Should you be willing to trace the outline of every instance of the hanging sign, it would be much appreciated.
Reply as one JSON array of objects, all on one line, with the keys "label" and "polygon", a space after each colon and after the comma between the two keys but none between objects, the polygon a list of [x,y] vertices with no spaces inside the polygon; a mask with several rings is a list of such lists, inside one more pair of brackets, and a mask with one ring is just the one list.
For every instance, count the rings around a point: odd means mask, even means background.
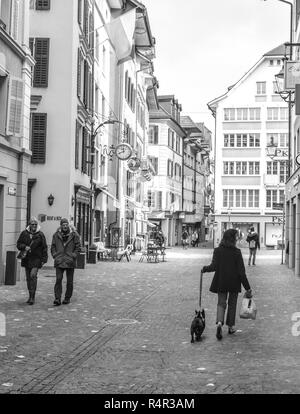
[{"label": "hanging sign", "polygon": [[295,85],[300,83],[300,62],[298,61],[288,61],[285,63],[284,84],[284,89],[287,90],[291,90],[295,89]]}]

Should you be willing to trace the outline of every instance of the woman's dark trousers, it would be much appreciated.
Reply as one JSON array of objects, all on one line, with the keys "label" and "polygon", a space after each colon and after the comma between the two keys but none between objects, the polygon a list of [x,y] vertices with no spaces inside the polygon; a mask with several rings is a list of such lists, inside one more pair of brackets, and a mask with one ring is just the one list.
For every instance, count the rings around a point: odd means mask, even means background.
[{"label": "woman's dark trousers", "polygon": [[72,297],[73,289],[74,268],[66,268],[68,269],[60,268],[56,268],[56,283],[54,289],[55,299],[60,301],[61,300],[62,292],[62,286],[63,274],[66,270],[67,284],[65,296],[65,299],[69,300]]},{"label": "woman's dark trousers", "polygon": [[31,268],[25,268],[26,276],[27,286],[29,293],[29,299],[30,299],[34,300],[37,286],[37,280],[38,268],[34,268],[30,269]]},{"label": "woman's dark trousers", "polygon": [[238,295],[238,293],[227,292],[225,293],[218,293],[218,294],[217,317],[216,322],[222,322],[222,326],[224,324],[225,310],[226,312],[227,302],[227,296],[228,298],[228,308],[227,312],[226,325],[230,326],[231,327],[235,325],[236,310]]}]

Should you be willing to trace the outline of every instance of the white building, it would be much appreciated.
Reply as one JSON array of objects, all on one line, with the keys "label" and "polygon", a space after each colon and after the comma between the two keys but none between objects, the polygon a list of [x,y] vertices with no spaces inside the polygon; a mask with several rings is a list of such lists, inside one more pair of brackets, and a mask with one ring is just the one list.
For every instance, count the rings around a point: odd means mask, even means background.
[{"label": "white building", "polygon": [[25,228],[26,220],[26,205],[28,172],[31,155],[29,141],[30,105],[31,72],[34,62],[31,56],[29,46],[29,0],[0,0],[0,285],[4,281],[6,258],[7,251],[16,251],[16,241],[20,232]]},{"label": "white building", "polygon": [[[274,203],[283,203],[285,195],[285,183],[287,175],[288,115],[287,105],[276,92],[277,88],[274,75],[281,71],[284,47],[280,46],[265,54],[235,85],[231,86],[225,94],[211,101],[208,105],[216,118],[215,157],[215,220],[217,224],[215,231],[215,244],[217,245],[221,239],[223,231],[230,227],[239,228],[246,238],[249,227],[253,226],[259,232],[261,245],[275,248],[282,242],[282,226],[278,222],[282,216],[282,212],[274,207]],[[271,158],[266,154],[271,152],[267,147],[271,145],[275,146],[277,150],[275,157]]]}]

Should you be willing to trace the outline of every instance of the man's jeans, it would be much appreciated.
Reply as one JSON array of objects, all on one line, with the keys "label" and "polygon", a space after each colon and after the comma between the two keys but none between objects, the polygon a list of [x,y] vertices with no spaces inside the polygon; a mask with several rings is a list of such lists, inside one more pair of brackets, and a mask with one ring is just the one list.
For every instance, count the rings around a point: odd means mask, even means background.
[{"label": "man's jeans", "polygon": [[32,296],[34,298],[37,286],[37,280],[38,268],[34,268],[30,269],[29,268],[25,268],[26,276],[27,286],[30,296]]},{"label": "man's jeans", "polygon": [[249,256],[248,265],[251,265],[251,258],[253,258],[252,260],[252,264],[255,265],[256,251],[258,250],[255,248],[250,248],[249,251]]},{"label": "man's jeans", "polygon": [[62,292],[62,286],[63,274],[66,270],[67,284],[65,296],[65,299],[69,299],[72,297],[73,289],[74,268],[70,268],[66,269],[62,268],[56,268],[56,283],[54,289],[55,299],[57,300],[61,300]]},{"label": "man's jeans", "polygon": [[227,292],[225,293],[218,293],[218,297],[217,314],[216,323],[221,322],[222,322],[222,326],[224,324],[225,310],[226,312],[227,302],[227,295],[228,297],[228,308],[227,312],[226,325],[230,326],[231,327],[235,325],[236,310],[238,295],[238,293]]}]

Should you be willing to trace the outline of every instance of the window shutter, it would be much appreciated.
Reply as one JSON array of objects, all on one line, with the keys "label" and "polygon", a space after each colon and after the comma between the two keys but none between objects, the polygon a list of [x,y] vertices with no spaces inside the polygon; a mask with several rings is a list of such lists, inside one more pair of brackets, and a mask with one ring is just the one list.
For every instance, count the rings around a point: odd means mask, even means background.
[{"label": "window shutter", "polygon": [[46,146],[47,124],[47,113],[32,113],[32,135],[31,142],[32,158],[31,162],[37,164],[44,164],[46,161]]},{"label": "window shutter", "polygon": [[81,78],[82,80],[82,56],[81,51],[82,50],[78,49],[78,64],[77,81],[77,95],[80,99],[81,98],[81,94],[82,92],[81,87],[82,83]]},{"label": "window shutter", "polygon": [[157,146],[158,142],[158,126],[155,126],[154,129],[154,144],[156,144]]},{"label": "window shutter", "polygon": [[79,139],[80,129],[80,125],[78,121],[76,121],[76,128],[75,145],[75,169],[79,169]]},{"label": "window shutter", "polygon": [[34,57],[36,61],[34,72],[34,76],[33,87],[47,87],[48,85],[49,58],[49,48],[50,38],[35,38],[35,53]]},{"label": "window shutter", "polygon": [[84,3],[84,33],[87,41],[88,41],[89,27],[89,5],[88,0],[85,0]]},{"label": "window shutter", "polygon": [[23,82],[21,79],[10,77],[9,84],[9,92],[8,105],[7,122],[6,131],[7,135],[12,135],[17,136],[21,135],[22,131],[22,125],[23,105],[24,87]]},{"label": "window shutter", "polygon": [[36,0],[36,10],[50,10],[50,0]]}]

